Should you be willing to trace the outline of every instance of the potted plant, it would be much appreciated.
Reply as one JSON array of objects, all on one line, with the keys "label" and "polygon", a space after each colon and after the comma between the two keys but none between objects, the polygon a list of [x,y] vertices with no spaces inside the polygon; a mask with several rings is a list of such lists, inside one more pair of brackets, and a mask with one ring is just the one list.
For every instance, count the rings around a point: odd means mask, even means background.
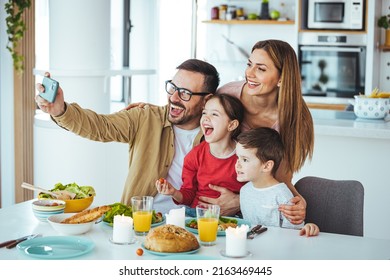
[{"label": "potted plant", "polygon": [[386,33],[385,38],[385,44],[386,46],[390,46],[390,14],[382,16],[378,19],[377,26],[378,24],[378,27],[384,28]]},{"label": "potted plant", "polygon": [[19,72],[22,72],[24,68],[23,65],[23,56],[17,53],[16,49],[17,49],[18,44],[23,37],[26,27],[23,17],[23,12],[31,6],[31,0],[10,0],[5,3],[4,7],[7,15],[6,19],[8,42],[6,48],[10,51],[13,61],[14,65],[14,69]]}]

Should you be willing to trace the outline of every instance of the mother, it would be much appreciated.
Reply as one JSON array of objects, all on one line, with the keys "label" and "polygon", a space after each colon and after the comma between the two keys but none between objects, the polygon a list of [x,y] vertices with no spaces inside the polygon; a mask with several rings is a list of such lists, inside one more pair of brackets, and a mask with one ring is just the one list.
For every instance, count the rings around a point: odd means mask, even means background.
[{"label": "mother", "polygon": [[[242,129],[249,129],[259,127],[270,127],[279,131],[286,151],[285,158],[277,171],[276,178],[281,182],[285,182],[295,196],[292,202],[296,204],[292,206],[284,205],[279,208],[283,214],[293,222],[301,222],[305,216],[306,201],[298,193],[292,183],[292,175],[301,169],[307,158],[312,159],[314,144],[314,130],[311,114],[302,97],[300,73],[296,54],[294,50],[288,43],[278,40],[267,40],[257,42],[253,47],[246,68],[244,81],[232,82],[220,87],[217,92],[230,94],[240,98],[245,108],[245,116]],[[223,193],[219,199],[200,198],[206,202],[220,204],[226,202],[226,197],[232,196],[230,201],[236,200],[232,194]],[[212,186],[215,190],[225,191],[218,187]]]}]

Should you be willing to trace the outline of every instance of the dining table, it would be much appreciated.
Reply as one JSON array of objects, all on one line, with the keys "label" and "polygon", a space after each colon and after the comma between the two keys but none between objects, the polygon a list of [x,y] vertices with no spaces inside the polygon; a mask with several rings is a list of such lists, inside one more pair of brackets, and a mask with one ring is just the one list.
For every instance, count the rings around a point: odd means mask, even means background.
[{"label": "dining table", "polygon": [[[390,240],[321,232],[318,236],[312,237],[300,236],[298,230],[275,227],[268,227],[268,230],[252,239],[247,239],[248,254],[240,259],[247,260],[390,260]],[[90,260],[152,260],[168,258],[173,256],[168,254],[155,254],[145,250],[142,256],[137,255],[137,249],[142,248],[145,237],[136,237],[134,244],[122,245],[114,244],[111,240],[113,233],[113,227],[103,222],[92,225],[92,229],[86,233],[72,237],[88,241],[95,246],[86,253],[71,258],[73,259]],[[69,237],[57,233],[48,222],[39,221],[34,215],[32,209],[32,203],[33,199],[0,209],[0,243],[8,240],[15,239],[31,234],[41,234],[35,239],[55,236]],[[226,236],[218,236],[215,246],[201,246],[199,250],[191,254],[187,254],[186,258],[197,259],[231,260],[236,258],[226,257],[223,253],[226,247]],[[0,248],[0,260],[29,260],[35,258],[16,247],[11,249]],[[92,204],[91,208],[96,207]],[[183,255],[179,258],[184,259]]]}]

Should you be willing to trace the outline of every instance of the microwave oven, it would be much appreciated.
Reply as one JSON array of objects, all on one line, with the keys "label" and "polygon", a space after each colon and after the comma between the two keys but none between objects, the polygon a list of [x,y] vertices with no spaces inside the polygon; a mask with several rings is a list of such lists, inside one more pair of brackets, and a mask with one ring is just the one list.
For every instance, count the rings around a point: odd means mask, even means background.
[{"label": "microwave oven", "polygon": [[364,18],[363,14],[364,8],[364,0],[308,0],[308,5],[307,24],[309,29],[323,29],[327,30],[331,29],[340,30],[363,30],[363,26]]}]

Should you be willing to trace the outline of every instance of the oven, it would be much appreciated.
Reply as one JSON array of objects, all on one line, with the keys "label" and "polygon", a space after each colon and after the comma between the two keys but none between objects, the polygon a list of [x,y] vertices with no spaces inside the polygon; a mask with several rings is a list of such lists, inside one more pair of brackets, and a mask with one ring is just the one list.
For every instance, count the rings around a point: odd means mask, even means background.
[{"label": "oven", "polygon": [[319,96],[342,97],[350,98],[360,93],[364,93],[365,81],[366,57],[366,34],[329,34],[307,33],[301,33],[299,36],[299,53],[298,53],[302,84],[302,94],[308,96]]}]

